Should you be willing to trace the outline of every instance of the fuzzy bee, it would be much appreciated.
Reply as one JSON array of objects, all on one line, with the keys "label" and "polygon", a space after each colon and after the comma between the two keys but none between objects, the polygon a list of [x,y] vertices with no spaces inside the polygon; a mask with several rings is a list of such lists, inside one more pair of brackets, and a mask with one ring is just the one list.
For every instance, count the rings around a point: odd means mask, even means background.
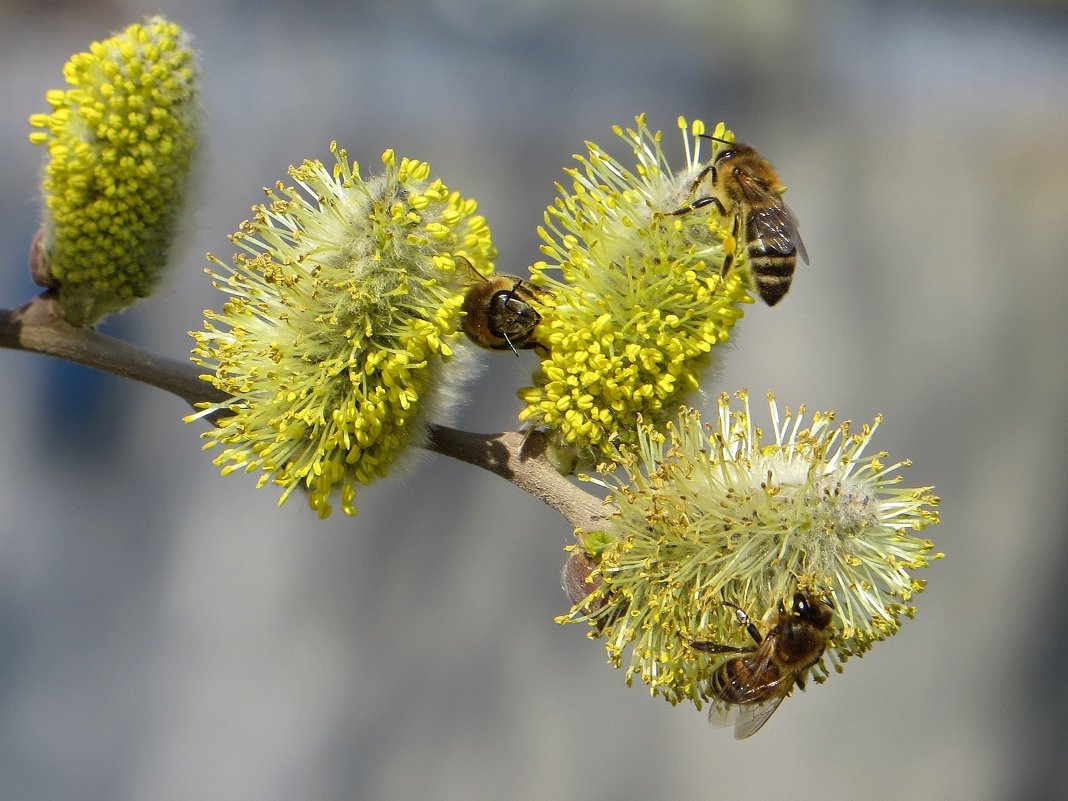
[{"label": "fuzzy bee", "polygon": [[694,649],[713,654],[735,654],[717,667],[711,678],[713,703],[709,711],[709,723],[714,726],[734,722],[735,739],[745,739],[756,733],[767,721],[796,684],[802,690],[807,671],[821,659],[830,638],[833,610],[827,602],[798,591],[789,610],[781,604],[771,628],[763,636],[744,611],[736,606],[736,615],[756,644],[752,647],[736,647],[717,643],[697,641],[689,643]]},{"label": "fuzzy bee", "polygon": [[[758,294],[771,307],[781,300],[791,285],[798,254],[807,265],[808,255],[800,236],[797,218],[781,198],[785,189],[774,167],[750,145],[702,135],[724,145],[698,174],[691,187],[691,196],[696,195],[707,185],[707,193],[671,214],[678,215],[713,204],[723,216],[734,218],[734,234],[737,240],[745,243],[751,270]],[[722,268],[725,274],[729,269],[729,263]]]},{"label": "fuzzy bee", "polygon": [[464,256],[455,256],[456,260],[465,266],[473,280],[466,293],[462,308],[465,314],[462,323],[462,329],[475,344],[491,350],[511,350],[518,355],[518,349],[532,349],[540,346],[534,337],[534,332],[542,317],[535,306],[546,293],[518,277],[501,273],[485,277]]}]

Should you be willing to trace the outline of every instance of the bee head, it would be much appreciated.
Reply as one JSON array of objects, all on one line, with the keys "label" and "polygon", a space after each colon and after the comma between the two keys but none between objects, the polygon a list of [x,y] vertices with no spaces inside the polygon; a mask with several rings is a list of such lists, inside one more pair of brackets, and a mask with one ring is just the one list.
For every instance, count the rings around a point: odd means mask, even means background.
[{"label": "bee head", "polygon": [[833,614],[832,606],[828,602],[818,598],[811,598],[807,595],[799,591],[794,594],[792,609],[793,615],[820,628],[825,628],[830,624]]},{"label": "bee head", "polygon": [[726,146],[715,155],[714,161],[718,163],[736,158],[742,156],[746,156],[757,153],[755,148],[747,144],[705,134],[701,134],[702,137]]}]

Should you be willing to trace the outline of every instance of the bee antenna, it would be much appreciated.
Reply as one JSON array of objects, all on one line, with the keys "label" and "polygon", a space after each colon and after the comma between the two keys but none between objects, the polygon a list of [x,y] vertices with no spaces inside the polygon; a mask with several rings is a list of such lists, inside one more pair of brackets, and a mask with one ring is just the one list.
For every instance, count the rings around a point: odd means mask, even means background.
[{"label": "bee antenna", "polygon": [[[506,304],[515,298],[515,294],[522,284],[522,279],[518,277],[511,289],[508,292],[505,297],[505,302]],[[517,357],[519,357],[519,353],[506,333],[502,332],[502,335],[509,347]]]},{"label": "bee antenna", "polygon": [[698,134],[697,137],[704,138],[718,142],[729,145],[735,144],[735,142],[719,137],[713,135],[707,134]]}]

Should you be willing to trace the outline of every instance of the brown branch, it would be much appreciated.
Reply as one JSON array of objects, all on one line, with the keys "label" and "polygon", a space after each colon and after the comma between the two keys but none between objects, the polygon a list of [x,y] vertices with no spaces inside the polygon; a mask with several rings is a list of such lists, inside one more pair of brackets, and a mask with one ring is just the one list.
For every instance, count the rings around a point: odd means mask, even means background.
[{"label": "brown branch", "polygon": [[[225,401],[229,396],[202,378],[200,368],[191,363],[159,356],[95,331],[72,326],[65,321],[54,298],[46,292],[18,309],[0,311],[0,347],[39,353],[86,366],[145,383],[176,395],[190,404]],[[482,434],[460,431],[432,424],[427,449],[490,471],[544,501],[563,516],[572,527],[590,530],[601,524],[608,510],[599,499],[577,487],[555,470],[545,457],[545,438],[542,432]]]},{"label": "brown branch", "polygon": [[200,371],[190,363],[156,355],[119,340],[88,329],[74,327],[65,321],[54,298],[45,292],[17,310],[0,310],[0,346],[39,353],[107,372],[154,386],[176,395],[192,405],[201,402],[221,402],[228,396],[200,377]]},{"label": "brown branch", "polygon": [[427,449],[480,467],[504,478],[530,494],[541,499],[562,515],[574,529],[595,530],[601,526],[610,509],[598,498],[577,487],[555,470],[545,456],[546,438],[541,431],[482,434],[460,431],[443,426],[431,425]]}]

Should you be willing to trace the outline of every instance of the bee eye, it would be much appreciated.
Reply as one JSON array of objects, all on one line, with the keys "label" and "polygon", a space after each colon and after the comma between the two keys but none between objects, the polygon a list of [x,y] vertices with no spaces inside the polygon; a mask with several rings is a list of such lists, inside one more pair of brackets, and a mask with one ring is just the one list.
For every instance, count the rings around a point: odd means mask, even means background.
[{"label": "bee eye", "polygon": [[516,299],[512,296],[512,290],[505,291],[501,290],[493,295],[490,306],[494,314],[502,314],[507,312],[514,307]]}]

